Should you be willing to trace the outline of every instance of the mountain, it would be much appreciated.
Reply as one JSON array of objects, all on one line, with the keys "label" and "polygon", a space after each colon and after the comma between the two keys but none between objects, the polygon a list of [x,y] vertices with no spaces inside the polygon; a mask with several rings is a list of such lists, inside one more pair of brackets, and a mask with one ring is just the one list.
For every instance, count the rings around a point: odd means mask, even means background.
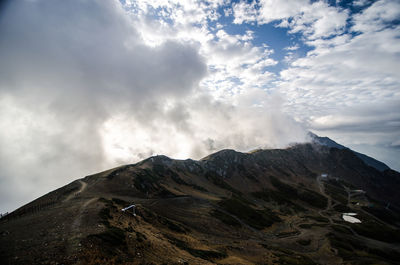
[{"label": "mountain", "polygon": [[[390,169],[386,164],[366,155],[352,150],[364,163],[380,171],[384,171]],[[312,140],[312,142],[322,145],[330,147],[332,147],[340,149],[348,149],[348,148],[344,146],[337,143],[331,139],[327,137],[320,137],[310,132],[308,134]]]},{"label": "mountain", "polygon": [[[154,156],[135,164],[126,165],[80,179],[47,194],[0,219],[0,264],[396,264],[400,258],[400,173],[389,169],[381,171],[369,166],[351,150],[314,143],[298,144],[286,149],[259,150],[249,153],[243,153],[232,150],[223,150],[199,160],[176,160],[163,156]],[[121,211],[134,203],[135,209]],[[361,224],[348,222],[344,220],[360,220]]]}]

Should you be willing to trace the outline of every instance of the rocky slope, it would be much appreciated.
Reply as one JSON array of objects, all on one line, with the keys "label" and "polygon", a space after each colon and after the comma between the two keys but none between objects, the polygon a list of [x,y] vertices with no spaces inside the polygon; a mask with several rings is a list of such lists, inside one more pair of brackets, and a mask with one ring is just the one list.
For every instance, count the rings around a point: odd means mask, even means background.
[{"label": "rocky slope", "polygon": [[[190,160],[174,160],[164,156],[154,156],[136,164],[123,166],[77,180],[22,207],[0,220],[0,264],[367,264],[395,264],[400,258],[400,197],[398,193],[400,186],[400,173],[389,169],[382,171],[368,165],[349,149],[338,149],[314,143],[296,145],[287,149],[260,150],[250,153],[242,153],[231,150],[222,150],[198,161]],[[362,223],[350,223],[343,220],[342,213],[355,213]],[[133,204],[137,205],[135,213],[121,209]]]},{"label": "rocky slope", "polygon": [[[386,164],[366,155],[352,150],[356,156],[357,156],[366,164],[378,170],[383,172],[384,171],[390,169]],[[331,139],[327,137],[320,137],[310,132],[308,134],[312,141],[314,143],[330,147],[332,147],[340,149],[348,149],[348,148],[344,146],[339,144]]]}]

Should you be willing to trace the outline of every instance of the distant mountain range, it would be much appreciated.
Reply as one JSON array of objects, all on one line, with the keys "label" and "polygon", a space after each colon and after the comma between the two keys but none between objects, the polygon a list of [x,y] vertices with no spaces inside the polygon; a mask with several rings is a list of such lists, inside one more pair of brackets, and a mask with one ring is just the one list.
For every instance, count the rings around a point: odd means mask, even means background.
[{"label": "distant mountain range", "polygon": [[[222,150],[199,160],[176,160],[163,156],[154,156],[135,164],[126,165],[80,179],[45,195],[0,219],[0,264],[398,264],[400,257],[400,174],[377,160],[355,152],[327,138],[314,135],[312,143],[294,145],[286,149],[257,150],[250,153],[243,153],[232,150]],[[351,222],[358,219],[361,223]]]}]

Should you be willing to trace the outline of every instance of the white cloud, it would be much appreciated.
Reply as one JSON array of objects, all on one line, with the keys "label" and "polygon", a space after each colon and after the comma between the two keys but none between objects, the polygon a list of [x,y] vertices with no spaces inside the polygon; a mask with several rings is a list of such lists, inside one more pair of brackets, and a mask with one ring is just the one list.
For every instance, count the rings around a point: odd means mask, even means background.
[{"label": "white cloud", "polygon": [[[268,67],[278,63],[270,57],[273,50],[267,47],[257,47],[252,44],[255,33],[248,29],[244,34],[228,34],[221,24],[217,24],[216,28],[212,29],[204,18],[209,14],[215,13],[209,8],[216,8],[222,5],[222,2],[213,2],[212,6],[201,4],[198,2],[190,2],[194,5],[191,9],[203,10],[201,15],[197,21],[185,21],[177,22],[173,13],[180,10],[185,14],[186,10],[176,3],[167,2],[165,5],[151,5],[151,8],[163,7],[169,9],[166,16],[157,21],[149,20],[152,15],[147,11],[150,5],[146,2],[143,9],[134,9],[135,14],[134,19],[135,24],[146,44],[156,46],[168,40],[185,41],[198,45],[200,53],[206,60],[209,71],[208,77],[202,80],[202,87],[209,91],[214,91],[215,97],[224,97],[228,94],[234,94],[248,87],[262,87],[273,79],[274,75],[268,71]],[[166,20],[171,20],[171,23],[165,23]]]},{"label": "white cloud", "polygon": [[[298,121],[317,132],[331,136],[344,144],[366,150],[379,152],[380,157],[391,157],[398,145],[400,118],[398,114],[400,77],[398,71],[400,67],[399,26],[391,22],[399,17],[398,1],[377,1],[351,17],[349,11],[329,4],[325,1],[241,1],[232,5],[226,1],[182,1],[162,0],[125,1],[122,6],[118,1],[75,0],[58,3],[50,1],[12,2],[0,21],[0,126],[7,129],[0,132],[0,171],[2,199],[3,207],[10,208],[84,174],[120,164],[133,162],[155,154],[164,154],[178,158],[199,158],[222,147],[245,151],[260,147],[282,147],[291,142],[304,140],[306,129]],[[257,31],[267,23],[286,28],[289,42],[297,45],[284,48],[287,56],[279,63],[269,43],[257,44],[262,33]],[[216,10],[223,10],[236,24],[227,26],[221,16]],[[278,64],[288,66],[278,74],[270,69]],[[20,183],[40,183],[42,190],[31,188]],[[313,49],[302,57],[304,44]],[[230,27],[240,27],[240,33],[233,34]],[[295,32],[303,36],[289,40]]]},{"label": "white cloud", "polygon": [[[176,102],[153,119],[147,128],[128,116],[120,116],[116,119],[110,120],[104,124],[103,132],[106,149],[116,154],[112,159],[119,158],[126,163],[126,155],[130,154],[132,160],[139,160],[156,153],[168,155],[175,158],[193,158],[198,159],[212,152],[225,148],[232,148],[243,152],[262,147],[281,147],[293,142],[300,142],[306,139],[306,132],[303,127],[281,112],[281,104],[282,100],[278,95],[270,96],[258,90],[251,90],[235,97],[236,106],[214,100],[208,96],[202,95],[189,99],[184,102]],[[226,128],[230,128],[227,132]]]},{"label": "white cloud", "polygon": [[324,2],[315,2],[310,5],[306,5],[302,10],[300,14],[297,14],[289,24],[289,27],[293,33],[300,32],[304,34],[310,39],[315,39],[323,37],[328,37],[337,34],[342,33],[346,25],[346,21],[348,17],[347,12],[338,8],[330,6]]},{"label": "white cloud", "polygon": [[299,45],[297,44],[295,45],[286,47],[283,49],[290,51],[294,51],[299,49]]},{"label": "white cloud", "polygon": [[48,1],[26,2],[11,2],[0,23],[1,38],[0,43],[0,126],[8,129],[0,131],[1,207],[8,210],[39,195],[84,175],[125,163],[130,163],[157,153],[180,158],[199,158],[219,148],[232,148],[244,151],[263,146],[282,147],[293,141],[305,140],[305,129],[282,112],[277,95],[272,98],[260,88],[273,77],[265,68],[278,63],[269,57],[273,51],[266,46],[258,47],[251,44],[255,33],[249,30],[242,34],[229,34],[221,28],[215,32],[206,24],[216,17],[215,10],[218,3],[158,1],[125,2],[124,7],[117,1],[76,0],[60,2]]},{"label": "white cloud", "polygon": [[156,47],[146,46],[139,37],[130,20],[117,1],[70,1],[64,2],[38,1],[36,2],[13,2],[9,4],[0,24],[0,31],[3,38],[0,42],[0,99],[1,103],[0,122],[2,129],[0,134],[1,180],[2,207],[10,208],[19,204],[28,197],[32,199],[36,196],[85,174],[102,170],[115,165],[106,159],[108,155],[103,148],[100,130],[105,122],[118,113],[128,113],[143,125],[157,115],[157,111],[165,100],[189,96],[196,88],[200,79],[206,75],[206,66],[196,47],[190,44],[168,41]]},{"label": "white cloud", "polygon": [[239,2],[232,5],[232,10],[234,18],[233,23],[237,24],[241,24],[244,22],[251,22],[256,20],[257,18],[258,12],[256,4],[257,4],[255,0],[250,4],[246,2],[242,1]]},{"label": "white cloud", "polygon": [[352,28],[353,31],[368,32],[381,30],[388,26],[388,23],[400,18],[400,1],[396,0],[394,1],[382,0],[374,3],[366,9],[361,12],[353,17],[353,21],[354,25]]},{"label": "white cloud", "polygon": [[353,5],[354,6],[358,7],[360,6],[364,6],[371,2],[371,0],[356,0],[352,3]]},{"label": "white cloud", "polygon": [[314,39],[324,37],[328,37],[343,32],[348,16],[348,12],[337,7],[330,6],[328,3],[321,1],[312,2],[307,0],[292,0],[288,1],[270,0],[262,0],[256,6],[256,2],[249,3],[242,1],[233,6],[234,23],[240,24],[244,22],[248,22],[257,21],[258,25],[267,24],[273,22],[279,22],[278,27],[290,28],[290,33],[295,33],[300,32],[310,39]]},{"label": "white cloud", "polygon": [[391,166],[400,167],[391,158],[395,150],[388,148],[385,154],[383,146],[389,146],[400,137],[398,123],[400,119],[398,109],[400,97],[400,73],[395,69],[400,69],[399,47],[396,43],[399,37],[400,28],[394,24],[388,27],[389,23],[397,18],[388,9],[394,8],[391,3],[384,1],[378,1],[362,12],[354,16],[352,21],[353,25],[352,30],[358,31],[358,35],[345,34],[326,39],[309,40],[305,43],[315,48],[304,57],[292,61],[289,68],[281,72],[280,90],[288,99],[287,108],[298,117],[309,124],[310,128],[322,134],[327,134],[339,140],[344,138],[343,145],[356,146],[361,150],[369,150],[369,154],[374,156],[374,150],[378,150],[380,159],[392,162]]},{"label": "white cloud", "polygon": [[[393,116],[394,106],[391,102],[398,99],[399,76],[396,70],[400,68],[398,64],[399,47],[397,43],[399,28],[390,22],[398,18],[398,1],[376,1],[370,5],[366,1],[353,4],[368,7],[360,13],[351,16],[349,10],[330,5],[325,1],[267,1],[241,1],[225,9],[225,15],[233,15],[234,23],[243,25],[257,23],[259,28],[268,23],[274,23],[279,27],[287,28],[289,34],[300,33],[305,43],[314,49],[302,58],[297,46],[287,47],[288,52],[283,60],[289,67],[280,73],[280,80],[268,68],[279,63],[270,56],[275,51],[267,46],[256,46],[252,43],[258,32],[240,35],[229,34],[221,24],[215,29],[210,28],[204,20],[196,25],[185,22],[187,24],[167,23],[163,27],[149,29],[147,34],[157,36],[161,39],[160,43],[170,38],[191,41],[199,44],[200,53],[205,57],[209,73],[207,77],[201,81],[201,88],[212,92],[213,96],[225,101],[231,101],[234,96],[253,88],[263,89],[267,87],[273,90],[275,85],[287,100],[285,104],[285,110],[293,115],[296,119],[307,123],[312,128],[331,133],[344,129],[348,133],[370,129],[385,128],[387,139],[393,143],[398,135],[392,133],[396,128],[396,116]],[[375,108],[378,114],[366,113],[366,118],[357,114],[365,106],[370,106],[370,101],[383,103]],[[379,139],[385,132],[380,132],[378,137],[372,131],[363,143],[371,141],[378,145],[388,143]],[[357,36],[345,32],[346,27],[353,33],[357,31]],[[226,7],[225,3],[219,2],[219,6]],[[345,143],[352,144],[348,137]]]}]

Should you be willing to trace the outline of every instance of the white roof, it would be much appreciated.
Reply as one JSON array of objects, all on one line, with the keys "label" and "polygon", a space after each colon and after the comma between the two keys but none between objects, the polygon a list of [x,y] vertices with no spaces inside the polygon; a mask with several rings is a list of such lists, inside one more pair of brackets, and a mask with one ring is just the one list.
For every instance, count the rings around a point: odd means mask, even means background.
[{"label": "white roof", "polygon": [[122,211],[125,211],[131,208],[135,207],[134,203],[133,205],[131,205],[127,207],[122,209]]}]

